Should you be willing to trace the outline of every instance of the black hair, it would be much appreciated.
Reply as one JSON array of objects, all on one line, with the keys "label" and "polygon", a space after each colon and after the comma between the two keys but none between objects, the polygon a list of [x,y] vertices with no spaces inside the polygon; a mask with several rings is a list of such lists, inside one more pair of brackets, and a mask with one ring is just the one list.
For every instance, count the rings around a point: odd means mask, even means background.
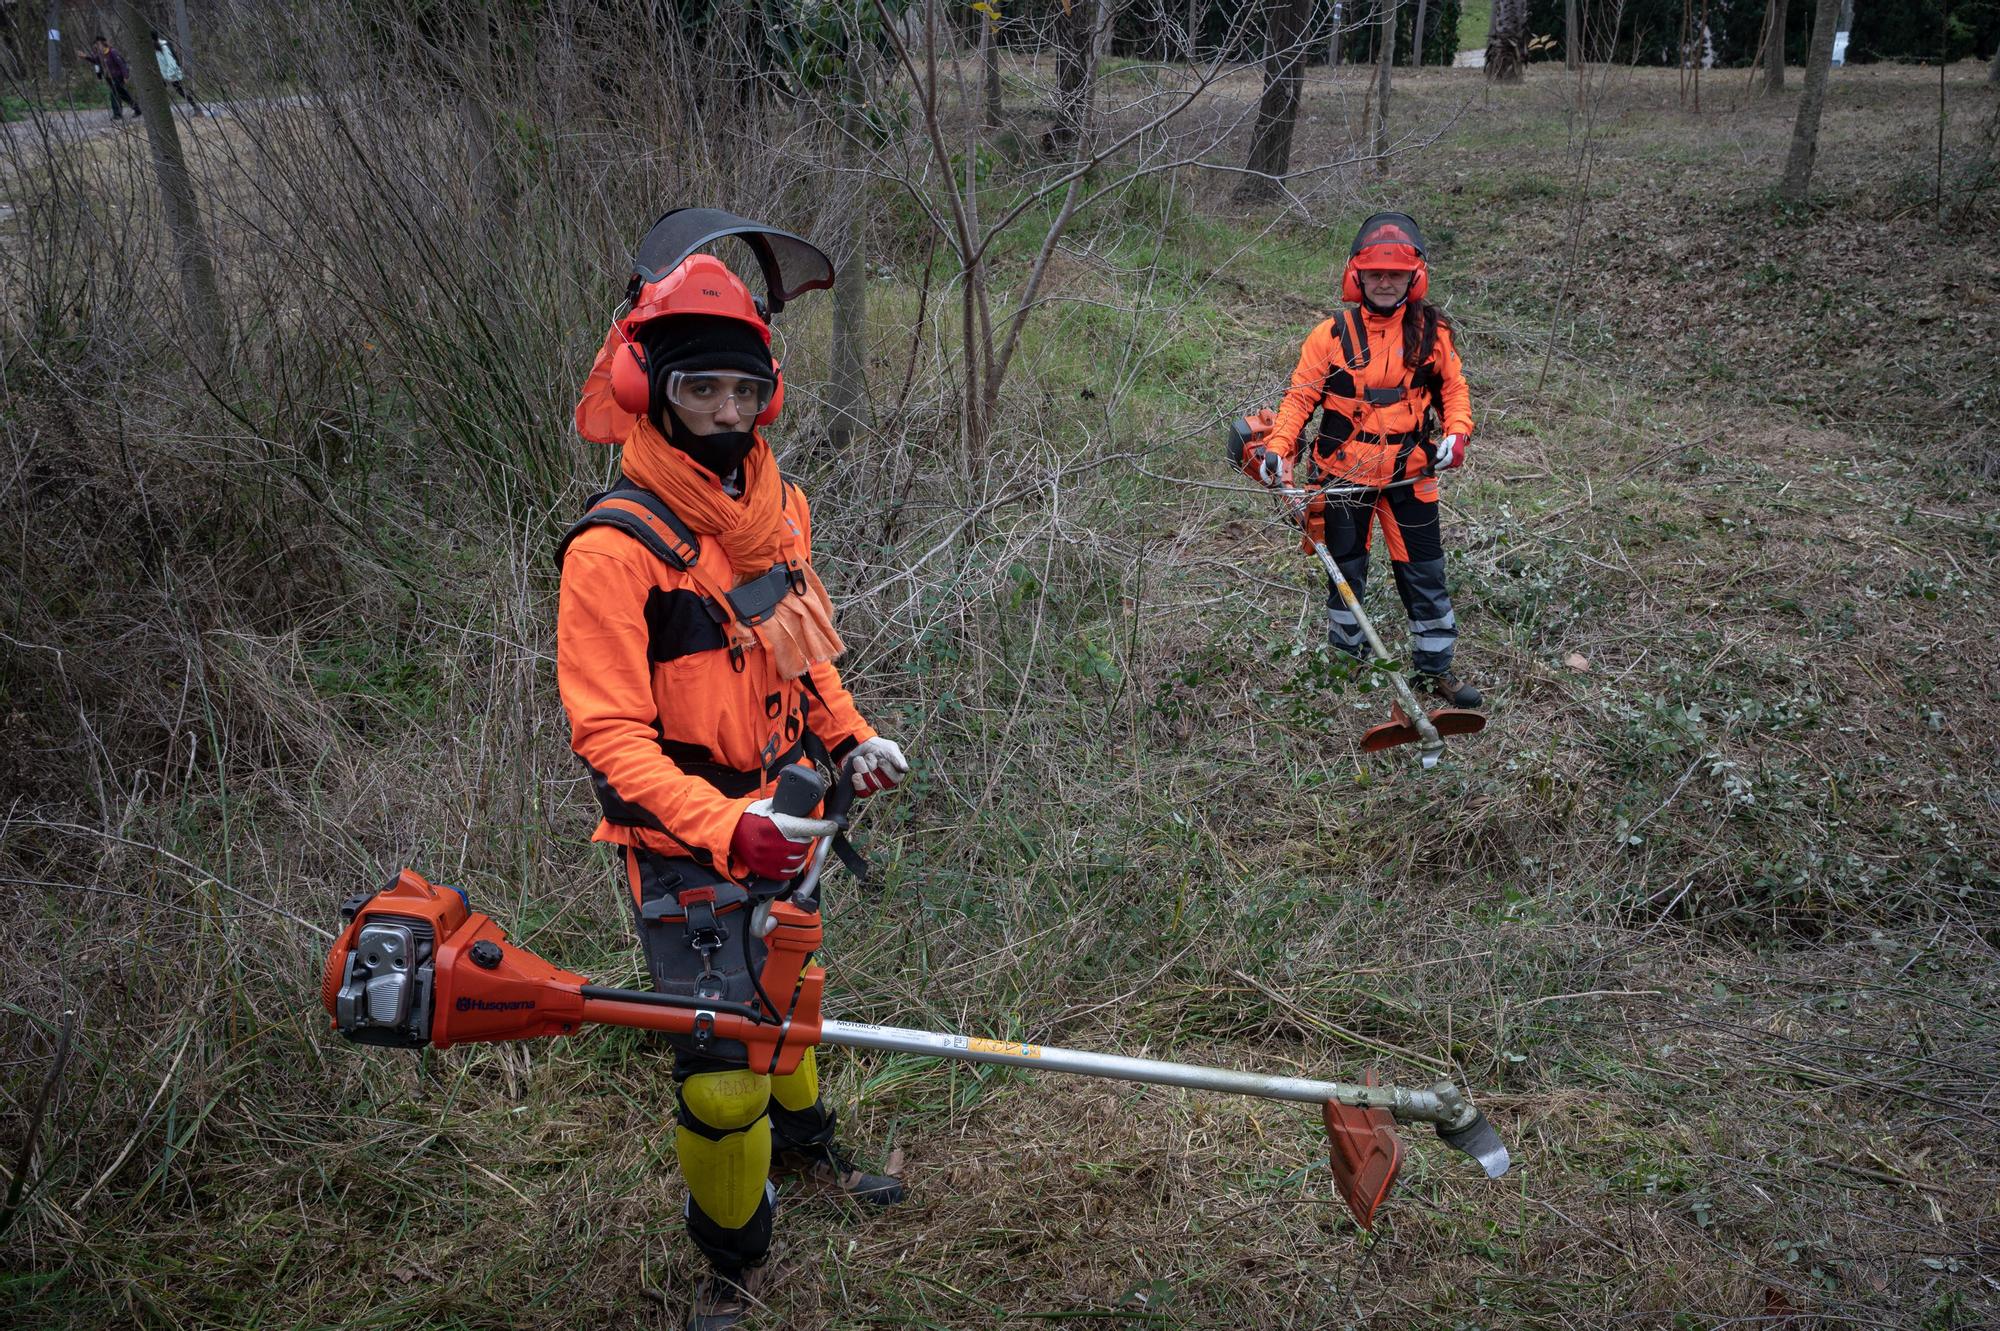
[{"label": "black hair", "polygon": [[1434,354],[1438,329],[1451,329],[1449,320],[1442,310],[1418,297],[1412,296],[1407,299],[1402,329],[1403,341],[1403,357],[1405,365],[1413,369],[1417,368],[1419,355],[1426,361]]}]

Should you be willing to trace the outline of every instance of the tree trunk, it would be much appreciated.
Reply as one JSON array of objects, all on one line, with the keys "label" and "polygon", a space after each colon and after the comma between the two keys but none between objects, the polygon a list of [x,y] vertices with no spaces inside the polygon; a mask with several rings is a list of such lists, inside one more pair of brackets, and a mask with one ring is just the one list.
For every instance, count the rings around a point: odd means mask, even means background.
[{"label": "tree trunk", "polygon": [[1565,0],[1564,20],[1565,24],[1565,40],[1564,45],[1566,69],[1574,71],[1582,65],[1581,36],[1579,13],[1579,0]]},{"label": "tree trunk", "polygon": [[999,54],[997,20],[982,15],[982,25],[980,31],[980,49],[983,79],[982,123],[987,130],[997,130],[1003,123],[1004,111]]},{"label": "tree trunk", "polygon": [[186,5],[186,0],[174,0],[175,22],[175,38],[178,48],[176,52],[177,61],[185,74],[192,75],[195,65]]},{"label": "tree trunk", "polygon": [[1764,40],[1765,80],[1764,88],[1767,96],[1776,96],[1784,88],[1786,35],[1789,0],[1767,0],[1766,30]]},{"label": "tree trunk", "polygon": [[[52,85],[61,82],[63,69],[63,45],[60,37],[49,37],[47,44],[48,77]],[[48,0],[45,33],[57,33],[60,29],[64,0]]]},{"label": "tree trunk", "polygon": [[1989,67],[1987,82],[1991,84],[2000,85],[2000,50],[1996,50],[1995,54],[1989,61]]},{"label": "tree trunk", "polygon": [[1492,82],[1519,82],[1524,78],[1525,55],[1527,35],[1527,0],[1493,0],[1485,65],[1486,77]]},{"label": "tree trunk", "polygon": [[1413,47],[1409,64],[1414,68],[1422,68],[1424,60],[1425,32],[1429,0],[1418,0],[1417,8],[1413,30]]},{"label": "tree trunk", "polygon": [[1814,15],[1811,47],[1805,74],[1805,82],[1781,189],[1781,197],[1790,204],[1801,205],[1807,201],[1817,145],[1820,118],[1830,70],[1834,34],[1841,0],[1818,0]]},{"label": "tree trunk", "polygon": [[[857,183],[848,210],[846,255],[836,274],[833,298],[830,369],[827,396],[829,440],[837,454],[847,449],[856,430],[868,428],[866,377],[866,224],[869,178],[858,170],[862,162],[861,137],[866,129],[861,107],[865,91],[851,64],[842,99],[840,161]],[[989,19],[982,39],[990,48],[992,37]]]},{"label": "tree trunk", "polygon": [[1239,203],[1272,197],[1280,191],[1280,179],[1289,172],[1289,159],[1298,108],[1305,37],[1312,10],[1312,0],[1269,0],[1265,7],[1266,44],[1265,81],[1247,168],[1252,174],[1246,175],[1233,195]]},{"label": "tree trunk", "polygon": [[490,21],[484,4],[468,7],[462,39],[462,56],[456,71],[457,91],[472,164],[472,180],[480,224],[495,255],[511,254],[518,190],[502,149],[501,133],[488,97],[499,82],[492,56]]},{"label": "tree trunk", "polygon": [[202,228],[193,183],[187,168],[172,107],[152,53],[148,23],[135,0],[118,0],[117,9],[134,95],[143,116],[165,216],[179,272],[193,350],[202,370],[213,376],[221,371],[227,334],[224,310],[207,238]]},{"label": "tree trunk", "polygon": [[1340,62],[1345,10],[1344,0],[1334,0],[1332,11],[1332,28],[1328,42],[1328,63],[1330,72],[1336,71]]},{"label": "tree trunk", "polygon": [[1185,56],[1187,63],[1192,64],[1198,62],[1200,51],[1200,27],[1204,15],[1201,0],[1188,0],[1186,23],[1184,38]]},{"label": "tree trunk", "polygon": [[1376,109],[1372,149],[1378,173],[1386,173],[1387,165],[1389,106],[1393,60],[1396,41],[1396,19],[1400,0],[1378,0],[1378,53],[1376,79]]},{"label": "tree trunk", "polygon": [[1058,97],[1055,120],[1044,139],[1044,150],[1053,157],[1078,151],[1087,132],[1091,108],[1097,13],[1102,0],[1073,0],[1066,14],[1056,20]]}]

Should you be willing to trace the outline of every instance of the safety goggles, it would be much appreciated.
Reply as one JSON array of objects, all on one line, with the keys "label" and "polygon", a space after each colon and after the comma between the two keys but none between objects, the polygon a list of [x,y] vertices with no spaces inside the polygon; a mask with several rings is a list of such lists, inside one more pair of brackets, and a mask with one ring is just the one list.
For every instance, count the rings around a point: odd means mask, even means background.
[{"label": "safety goggles", "polygon": [[775,391],[775,381],[728,372],[699,371],[673,371],[667,376],[666,396],[674,405],[687,412],[707,416],[719,413],[726,404],[733,404],[740,416],[747,420],[753,419],[768,405]]}]

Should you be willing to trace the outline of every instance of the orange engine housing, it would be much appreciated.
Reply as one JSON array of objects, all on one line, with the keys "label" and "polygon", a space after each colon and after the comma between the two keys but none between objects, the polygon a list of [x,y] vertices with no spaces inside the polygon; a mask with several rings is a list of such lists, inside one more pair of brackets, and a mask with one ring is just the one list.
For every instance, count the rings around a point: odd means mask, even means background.
[{"label": "orange engine housing", "polygon": [[766,958],[759,983],[780,1011],[597,986],[506,940],[505,931],[486,915],[471,911],[463,892],[431,883],[405,868],[386,889],[343,905],[349,920],[329,952],[322,979],[322,1000],[337,1032],[358,1043],[407,1048],[530,1039],[573,1033],[588,1021],[743,1042],[754,1070],[782,1075],[795,1070],[805,1050],[820,1040],[824,969],[809,963],[822,938],[819,914],[784,900],[772,901],[767,908]]}]

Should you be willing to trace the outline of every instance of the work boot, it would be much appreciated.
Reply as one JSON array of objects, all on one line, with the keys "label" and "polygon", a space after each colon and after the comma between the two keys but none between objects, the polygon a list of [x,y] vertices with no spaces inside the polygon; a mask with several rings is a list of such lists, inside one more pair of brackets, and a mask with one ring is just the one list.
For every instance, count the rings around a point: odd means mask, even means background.
[{"label": "work boot", "polygon": [[732,1272],[713,1270],[699,1282],[685,1331],[723,1331],[736,1326],[755,1309],[764,1306],[759,1294],[765,1285],[769,1263],[768,1259],[755,1265]]},{"label": "work boot", "polygon": [[1420,672],[1419,677],[1419,691],[1428,691],[1454,707],[1468,709],[1481,707],[1484,696],[1474,687],[1462,681],[1448,671],[1442,673]]},{"label": "work boot", "polygon": [[899,1177],[871,1174],[859,1169],[849,1152],[835,1142],[821,1144],[780,1147],[775,1161],[779,1168],[800,1174],[824,1187],[873,1206],[886,1208],[906,1200],[906,1189]]}]

